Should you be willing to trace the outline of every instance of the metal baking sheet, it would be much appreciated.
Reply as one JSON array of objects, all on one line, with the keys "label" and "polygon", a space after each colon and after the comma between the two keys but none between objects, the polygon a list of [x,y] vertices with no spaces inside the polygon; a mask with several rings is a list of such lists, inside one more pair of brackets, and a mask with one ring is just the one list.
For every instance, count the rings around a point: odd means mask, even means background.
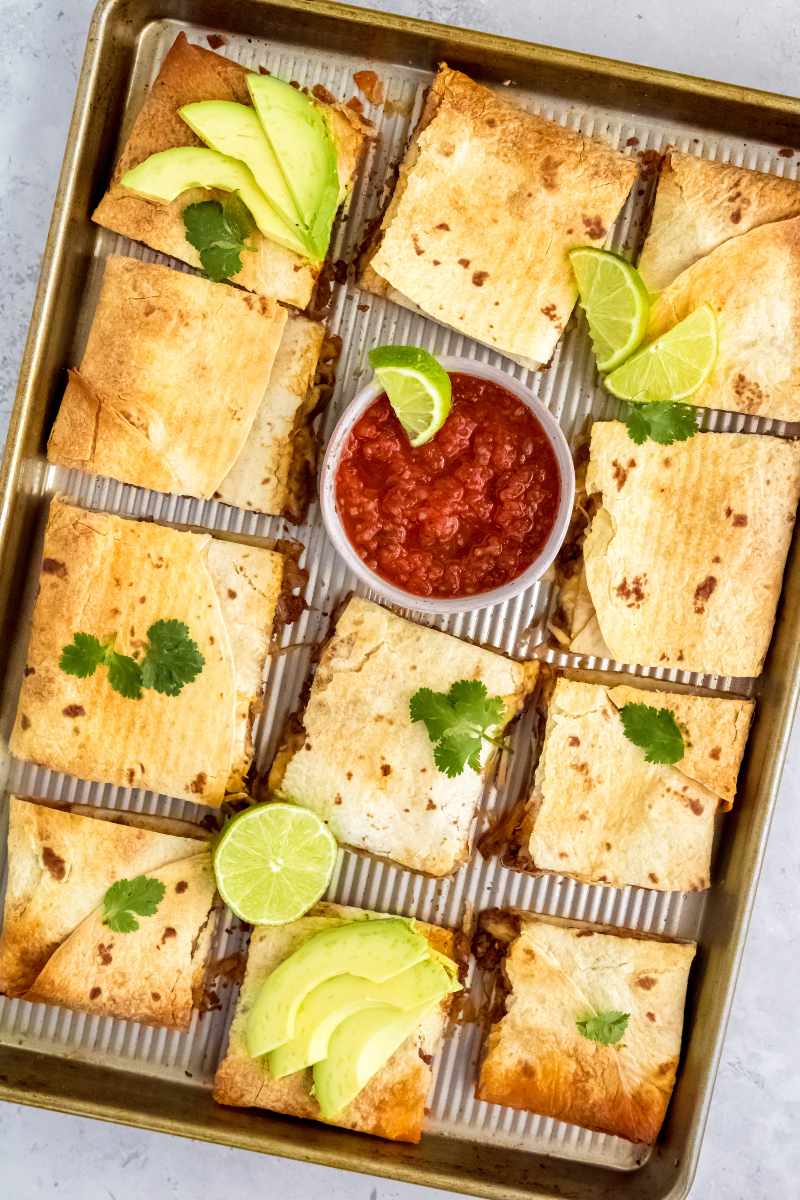
[{"label": "metal baking sheet", "polygon": [[[492,38],[324,4],[249,1],[231,8],[210,3],[108,3],[99,8],[92,33],[9,446],[1,590],[16,597],[6,610],[6,673],[1,717],[7,746],[23,662],[46,499],[57,490],[92,508],[258,536],[297,536],[306,546],[308,609],[282,636],[282,649],[269,663],[267,702],[256,731],[256,761],[268,766],[287,714],[295,709],[314,641],[325,635],[336,602],[357,586],[325,538],[316,504],[301,527],[221,505],[162,495],[46,465],[42,451],[68,366],[79,361],[95,306],[103,261],[111,252],[170,262],[146,248],[91,225],[86,215],[106,184],[115,152],[178,31],[203,45],[211,32],[228,38],[220,52],[255,70],[259,66],[305,85],[322,84],[343,101],[356,92],[352,72],[371,65],[386,84],[386,103],[365,108],[380,134],[365,162],[348,211],[336,228],[333,258],[350,261],[416,120],[434,63],[442,57],[512,90],[515,99],[565,126],[605,138],[640,158],[642,174],[615,228],[613,246],[630,253],[638,249],[654,189],[653,156],[667,146],[796,178],[798,159],[779,152],[791,135],[800,145],[800,106],[791,101],[690,81]],[[473,1099],[480,1030],[472,1022],[456,1026],[438,1058],[426,1135],[419,1149],[388,1147],[264,1114],[245,1114],[213,1107],[208,1093],[235,1001],[235,987],[219,985],[220,1007],[195,1016],[184,1034],[0,998],[0,1067],[11,1072],[4,1094],[190,1134],[492,1196],[550,1195],[678,1197],[688,1189],[797,687],[797,569],[792,565],[775,648],[760,683],[662,670],[635,672],[670,681],[760,697],[759,714],[736,809],[722,824],[711,893],[695,895],[593,887],[555,876],[528,877],[476,856],[451,879],[435,881],[342,850],[330,897],[339,901],[460,927],[480,908],[499,904],[701,941],[689,999],[684,1061],[662,1140],[653,1152],[619,1139]],[[351,278],[335,287],[328,326],[344,340],[333,401],[319,424],[322,442],[364,378],[366,348],[382,342],[408,342],[502,366],[532,386],[574,442],[592,417],[613,415],[612,403],[597,383],[583,320],[573,318],[548,371],[531,372],[439,325],[358,290]],[[568,665],[579,660],[544,648],[552,587],[542,582],[506,604],[449,619],[416,618],[514,654]],[[198,819],[206,809],[149,793],[91,784],[14,761],[8,763],[7,791]],[[517,798],[529,777],[535,720],[529,712],[515,729],[513,757],[501,760],[483,798],[476,834]],[[40,1085],[30,1082],[54,1059],[101,1072],[97,1095],[80,1101],[72,1073]],[[719,413],[705,416],[706,428],[797,433],[782,423]],[[212,955],[219,959],[241,947],[245,935],[236,920],[223,921]],[[775,141],[755,140],[756,116],[771,104]],[[118,1078],[140,1077],[126,1103],[112,1100]],[[583,664],[617,672],[625,665],[590,658]],[[197,15],[194,23],[160,15],[171,8]],[[144,1077],[161,1089],[151,1104],[145,1100]],[[661,94],[678,98],[665,110]]]}]

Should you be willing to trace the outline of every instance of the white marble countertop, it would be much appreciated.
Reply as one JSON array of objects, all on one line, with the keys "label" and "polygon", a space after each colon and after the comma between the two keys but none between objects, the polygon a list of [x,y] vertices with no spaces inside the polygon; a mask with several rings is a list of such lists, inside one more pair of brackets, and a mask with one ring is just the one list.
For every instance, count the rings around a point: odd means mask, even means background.
[{"label": "white marble countertop", "polygon": [[[692,1200],[769,1200],[797,1195],[800,1176],[800,1041],[795,1034],[800,984],[800,738],[796,727],[761,883]],[[0,1193],[14,1200],[126,1200],[148,1195],[186,1200],[210,1194],[243,1197],[264,1193],[290,1200],[431,1200],[442,1193],[135,1130],[9,1105],[0,1105]],[[371,0],[374,7],[789,93],[797,93],[800,31],[794,0],[672,0],[668,5],[639,0],[557,0]],[[0,219],[4,257],[0,280],[0,438],[10,411],[86,33],[94,0],[21,0],[0,0],[4,28],[8,31],[0,80]]]}]

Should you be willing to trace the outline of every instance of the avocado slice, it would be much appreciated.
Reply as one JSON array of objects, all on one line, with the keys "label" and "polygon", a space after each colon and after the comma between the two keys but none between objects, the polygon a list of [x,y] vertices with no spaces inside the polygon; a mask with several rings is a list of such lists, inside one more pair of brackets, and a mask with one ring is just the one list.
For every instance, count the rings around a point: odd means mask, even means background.
[{"label": "avocado slice", "polygon": [[333,221],[341,199],[336,148],[326,119],[320,108],[301,92],[276,77],[248,74],[247,84],[258,118],[271,145],[303,223],[309,229],[312,243],[321,258],[327,253]]},{"label": "avocado slice", "polygon": [[383,982],[374,983],[350,974],[340,975],[321,984],[308,994],[297,1012],[294,1037],[269,1054],[269,1071],[274,1078],[281,1078],[322,1060],[327,1056],[330,1037],[338,1026],[350,1016],[365,1009],[388,1005],[399,1011],[406,1011],[440,1000],[450,992],[459,988],[445,968],[433,959],[427,959]]},{"label": "avocado slice", "polygon": [[345,972],[376,983],[389,979],[429,957],[429,945],[426,939],[414,929],[410,921],[399,917],[343,923],[313,935],[269,974],[262,986],[248,1017],[246,1035],[248,1051],[254,1057],[268,1053],[295,1036],[297,1012],[309,992],[325,981]]},{"label": "avocado slice", "polygon": [[179,109],[179,114],[193,132],[211,149],[245,164],[251,172],[257,185],[280,218],[306,247],[307,253],[314,253],[270,143],[253,108],[233,101],[204,101],[188,104]]},{"label": "avocado slice", "polygon": [[152,155],[125,174],[121,181],[122,186],[147,199],[167,203],[173,201],[182,193],[194,188],[214,189],[237,193],[250,212],[260,232],[266,237],[305,258],[309,257],[309,250],[278,216],[256,183],[250,170],[241,162],[204,147],[175,147]]},{"label": "avocado slice", "polygon": [[314,1092],[323,1118],[333,1119],[353,1101],[371,1079],[385,1064],[402,1044],[417,1028],[433,1005],[426,1004],[405,1013],[389,1006],[378,1007],[355,1014],[340,1024],[330,1039],[327,1058],[313,1066]]}]

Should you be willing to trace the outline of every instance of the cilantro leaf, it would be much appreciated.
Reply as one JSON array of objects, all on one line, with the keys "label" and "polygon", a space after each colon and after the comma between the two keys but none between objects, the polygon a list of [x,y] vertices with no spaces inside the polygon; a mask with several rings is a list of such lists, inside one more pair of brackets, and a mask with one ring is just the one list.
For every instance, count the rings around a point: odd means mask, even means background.
[{"label": "cilantro leaf", "polygon": [[672,402],[656,402],[640,403],[628,402],[624,411],[624,418],[630,438],[638,445],[649,439],[663,445],[668,445],[674,442],[687,440],[697,432],[697,411],[689,405]]},{"label": "cilantro leaf", "polygon": [[187,626],[179,620],[160,620],[149,626],[147,647],[141,664],[133,657],[119,653],[114,649],[115,635],[102,641],[93,635],[76,632],[72,643],[63,647],[59,662],[62,671],[84,678],[91,676],[100,665],[107,665],[109,685],[120,694],[130,699],[141,700],[143,688],[151,688],[163,694],[175,696],[202,671],[205,661]]},{"label": "cilantro leaf", "polygon": [[424,723],[434,748],[434,760],[438,769],[449,777],[457,777],[468,766],[477,772],[481,770],[481,753],[484,740],[504,746],[491,732],[503,723],[505,716],[505,703],[501,697],[489,697],[485,684],[475,680],[461,680],[453,684],[447,693],[435,692],[428,688],[419,689],[411,698],[409,711],[412,722],[420,721]]},{"label": "cilantro leaf", "polygon": [[91,677],[98,666],[105,662],[106,658],[107,648],[96,636],[79,632],[74,635],[72,643],[63,647],[59,662],[61,670],[69,674],[84,678]]},{"label": "cilantro leaf", "polygon": [[497,725],[503,721],[505,713],[505,703],[501,697],[488,697],[486,686],[482,682],[474,680],[461,680],[453,684],[446,696],[461,718],[486,726]]},{"label": "cilantro leaf", "polygon": [[134,914],[141,916],[152,916],[156,911],[165,893],[165,886],[160,880],[142,875],[129,879],[122,879],[117,881],[108,888],[103,899],[103,923],[115,932],[124,933],[133,932],[139,928],[139,923]]},{"label": "cilantro leaf", "polygon": [[643,405],[628,404],[624,414],[624,418],[630,439],[637,445],[641,445],[648,439],[649,431],[649,424],[642,411]]},{"label": "cilantro leaf", "polygon": [[108,680],[111,687],[126,698],[133,699],[140,699],[142,695],[142,670],[136,660],[129,656],[120,654],[110,649],[107,655],[106,660],[108,671]]},{"label": "cilantro leaf", "polygon": [[148,628],[148,646],[141,665],[141,676],[143,685],[164,694],[175,696],[202,671],[205,661],[187,626],[179,620],[159,620]]},{"label": "cilantro leaf", "polygon": [[221,281],[237,274],[242,268],[242,252],[246,249],[252,249],[247,240],[256,228],[249,211],[236,193],[232,193],[222,201],[204,201],[188,205],[182,212],[187,241],[199,252],[202,266],[209,278],[215,281]]},{"label": "cilantro leaf", "polygon": [[431,740],[436,741],[443,737],[452,724],[453,710],[447,694],[434,692],[429,688],[420,688],[411,698],[409,709],[412,722],[424,721]]},{"label": "cilantro leaf", "polygon": [[451,778],[459,776],[464,770],[466,765],[479,772],[481,768],[480,755],[482,742],[479,734],[466,731],[456,731],[445,734],[434,746],[434,762],[439,771]]},{"label": "cilantro leaf", "polygon": [[682,733],[671,710],[667,708],[657,708],[641,703],[628,703],[619,710],[625,736],[637,746],[645,751],[645,760],[649,763],[671,764],[679,761],[684,755],[684,742]]},{"label": "cilantro leaf", "polygon": [[584,1037],[605,1045],[613,1045],[619,1042],[624,1035],[630,1018],[630,1014],[611,1010],[606,1012],[600,1012],[593,1016],[576,1020],[577,1029]]}]

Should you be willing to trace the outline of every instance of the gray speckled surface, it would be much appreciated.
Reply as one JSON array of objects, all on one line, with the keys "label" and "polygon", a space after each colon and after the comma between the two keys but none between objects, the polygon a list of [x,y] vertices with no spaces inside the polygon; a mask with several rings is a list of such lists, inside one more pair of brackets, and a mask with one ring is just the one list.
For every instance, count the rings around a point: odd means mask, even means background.
[{"label": "gray speckled surface", "polygon": [[[800,738],[796,730],[773,829],[696,1183],[692,1200],[764,1200],[797,1196],[800,1174],[800,1055],[796,1033],[797,994],[800,986],[800,791],[796,779],[800,756]],[[187,1200],[204,1195],[248,1196],[265,1192],[290,1200],[433,1200],[439,1193],[49,1113],[4,1104],[0,1109],[0,1193],[16,1200],[39,1200],[56,1195],[65,1200],[123,1200],[144,1195]],[[646,0],[562,0],[547,4],[529,0],[372,0],[375,7],[785,92],[796,92],[800,37],[794,0],[676,0],[660,6]],[[7,423],[62,153],[92,0],[65,0],[63,9],[48,0],[0,0],[4,28],[13,32],[13,53],[7,40],[0,80],[0,222],[4,253],[0,284],[0,437]]]}]

